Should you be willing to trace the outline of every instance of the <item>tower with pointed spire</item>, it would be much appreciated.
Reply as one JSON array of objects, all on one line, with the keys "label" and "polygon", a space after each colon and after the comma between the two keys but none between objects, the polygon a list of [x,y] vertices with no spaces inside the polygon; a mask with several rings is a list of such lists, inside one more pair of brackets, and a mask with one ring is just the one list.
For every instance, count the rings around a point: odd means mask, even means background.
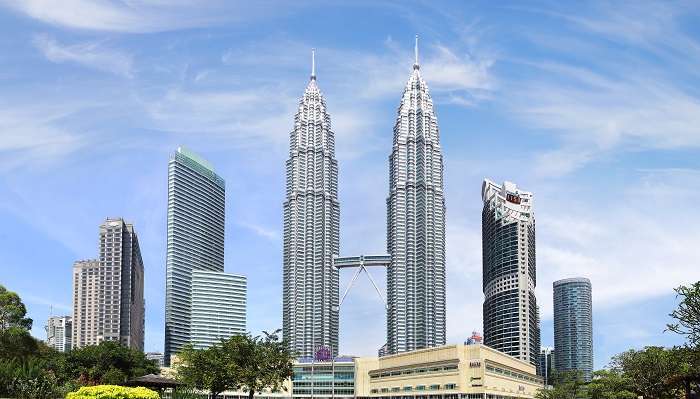
[{"label": "tower with pointed spire", "polygon": [[289,158],[286,163],[286,198],[284,206],[283,287],[283,336],[296,356],[312,356],[321,348],[328,349],[334,355],[338,353],[339,308],[339,272],[333,265],[333,256],[339,255],[339,234],[340,212],[337,189],[338,167],[335,152],[334,134],[324,98],[317,85],[315,66],[315,51],[312,50],[312,66],[310,79],[299,105],[290,136]]},{"label": "tower with pointed spire", "polygon": [[392,354],[446,344],[445,209],[443,174],[443,163],[438,126],[431,97],[427,85],[421,76],[418,55],[418,37],[416,36],[414,64],[400,103],[394,128],[393,147],[389,160],[389,195],[387,199],[387,247],[392,260],[387,272],[388,313],[387,318],[387,353]]}]

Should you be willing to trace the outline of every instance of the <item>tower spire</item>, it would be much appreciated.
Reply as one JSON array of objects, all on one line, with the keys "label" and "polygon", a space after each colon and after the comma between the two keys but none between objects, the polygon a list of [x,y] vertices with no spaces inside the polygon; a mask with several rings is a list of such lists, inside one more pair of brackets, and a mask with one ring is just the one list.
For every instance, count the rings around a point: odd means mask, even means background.
[{"label": "tower spire", "polygon": [[311,75],[311,79],[314,80],[316,79],[315,66],[315,48],[312,48],[312,66]]},{"label": "tower spire", "polygon": [[418,53],[419,55],[418,48],[418,36],[416,33],[415,38],[414,55],[415,59],[414,64],[414,69],[418,69],[419,67],[419,60]]}]

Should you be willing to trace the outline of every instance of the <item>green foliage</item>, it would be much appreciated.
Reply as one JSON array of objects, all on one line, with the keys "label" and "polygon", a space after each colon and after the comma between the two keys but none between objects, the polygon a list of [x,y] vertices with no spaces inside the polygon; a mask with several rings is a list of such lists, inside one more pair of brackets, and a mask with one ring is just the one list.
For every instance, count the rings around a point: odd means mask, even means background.
[{"label": "green foliage", "polygon": [[207,395],[203,395],[197,390],[193,387],[189,386],[180,386],[175,388],[172,394],[172,399],[206,399]]},{"label": "green foliage", "polygon": [[248,391],[250,397],[266,388],[277,390],[281,389],[283,382],[292,375],[292,357],[286,345],[278,337],[277,332],[270,334],[266,332],[264,337],[252,337],[248,335],[237,335],[221,341],[221,343],[204,350],[197,350],[189,346],[185,347],[178,356],[182,363],[178,366],[178,378],[187,385],[210,392],[212,397],[216,398],[223,391],[233,389],[243,389]]},{"label": "green foliage", "polygon": [[612,369],[624,375],[631,383],[630,388],[639,395],[650,398],[663,399],[672,399],[678,397],[677,387],[668,383],[669,379],[680,371],[679,365],[671,351],[662,347],[649,346],[640,351],[630,350],[617,355],[613,359],[611,363]]},{"label": "green foliage", "polygon": [[10,328],[14,327],[25,330],[30,330],[32,326],[32,319],[26,317],[26,308],[20,298],[16,293],[7,290],[4,286],[0,285],[0,331],[4,331]]},{"label": "green foliage", "polygon": [[33,359],[22,361],[14,359],[6,360],[0,361],[0,396],[10,396],[19,399],[53,399],[62,395],[62,391],[57,378],[53,371],[46,369],[46,363],[38,359]]},{"label": "green foliage", "polygon": [[103,341],[99,345],[82,347],[71,351],[66,356],[64,370],[69,378],[76,380],[85,385],[92,385],[104,383],[120,384],[131,378],[159,372],[159,368],[153,361],[147,360],[143,352],[128,348],[116,342],[110,341]]},{"label": "green foliage", "polygon": [[570,371],[565,372],[555,372],[553,376],[553,389],[539,389],[535,397],[538,399],[577,399],[585,397],[585,384],[582,372]]},{"label": "green foliage", "polygon": [[235,380],[231,374],[229,368],[229,360],[223,350],[222,345],[216,345],[204,350],[193,349],[192,345],[186,345],[178,355],[180,363],[177,369],[179,379],[188,385],[199,389],[209,391],[214,399],[218,394],[226,390],[237,388]]},{"label": "green foliage", "polygon": [[700,347],[700,281],[689,286],[681,286],[675,289],[677,296],[681,298],[679,306],[669,315],[678,322],[666,325],[668,330],[686,336],[689,345],[696,348]]},{"label": "green foliage", "polygon": [[593,372],[593,378],[587,387],[587,391],[589,399],[636,399],[638,395],[631,391],[632,381],[621,372],[614,370],[601,370]]},{"label": "green foliage", "polygon": [[266,388],[276,391],[281,389],[284,381],[293,375],[292,364],[293,358],[287,346],[278,336],[279,330],[272,333],[264,332],[264,337],[252,337],[248,335],[240,336],[222,342],[225,352],[229,354],[232,361],[234,375],[240,386],[249,393],[249,397],[253,398],[254,394]]},{"label": "green foliage", "polygon": [[142,387],[131,388],[113,385],[96,385],[98,386],[83,387],[75,392],[68,393],[65,399],[160,399],[158,393],[152,390]]}]

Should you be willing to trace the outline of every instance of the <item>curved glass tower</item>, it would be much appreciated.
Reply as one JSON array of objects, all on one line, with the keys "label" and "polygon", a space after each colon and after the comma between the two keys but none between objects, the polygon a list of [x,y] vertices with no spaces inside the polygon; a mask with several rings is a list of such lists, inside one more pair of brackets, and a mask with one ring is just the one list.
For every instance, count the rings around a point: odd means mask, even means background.
[{"label": "curved glass tower", "polygon": [[329,348],[334,355],[338,353],[339,305],[339,272],[333,265],[333,257],[339,255],[339,230],[340,210],[337,191],[338,165],[335,156],[334,134],[331,130],[331,122],[324,99],[317,85],[312,53],[312,74],[298,108],[290,138],[289,158],[286,163],[286,200],[284,204],[283,293],[283,336],[297,356],[312,356],[321,347]]},{"label": "curved glass tower", "polygon": [[554,325],[555,361],[555,367],[557,371],[568,371],[577,370],[582,372],[585,380],[590,381],[592,377],[593,367],[592,324],[592,288],[589,278],[569,278],[553,282]]},{"label": "curved glass tower", "polygon": [[539,313],[535,293],[536,279],[535,228],[532,193],[520,190],[514,183],[509,182],[499,185],[485,178],[482,187],[482,199],[484,204],[482,214],[483,286],[485,300],[483,306],[484,344],[505,353],[538,366],[540,343]]},{"label": "curved glass tower", "polygon": [[390,180],[389,195],[387,199],[387,248],[392,260],[387,270],[388,313],[387,318],[387,353],[391,354],[446,344],[445,207],[443,177],[443,163],[438,126],[431,97],[427,85],[421,76],[416,44],[416,59],[400,103],[394,128],[393,149],[389,158]]}]

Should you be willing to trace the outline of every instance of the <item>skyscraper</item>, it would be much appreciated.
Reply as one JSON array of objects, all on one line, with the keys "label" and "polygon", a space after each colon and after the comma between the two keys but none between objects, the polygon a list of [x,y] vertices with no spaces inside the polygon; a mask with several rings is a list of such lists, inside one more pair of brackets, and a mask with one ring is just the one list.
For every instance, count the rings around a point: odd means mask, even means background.
[{"label": "skyscraper", "polygon": [[71,350],[72,338],[72,318],[69,316],[51,316],[47,321],[45,328],[47,334],[46,345],[60,352],[67,352]]},{"label": "skyscraper", "polygon": [[427,85],[421,76],[416,38],[415,61],[412,71],[404,90],[394,127],[393,149],[389,159],[389,194],[387,200],[387,247],[392,259],[387,271],[388,314],[387,319],[387,353],[392,354],[445,344],[446,334],[445,232],[445,206],[443,180],[443,160],[441,151],[438,126],[431,97]]},{"label": "skyscraper", "polygon": [[589,278],[569,278],[553,282],[554,325],[555,361],[555,368],[559,371],[571,371],[576,370],[582,372],[585,380],[590,381],[592,377],[593,365],[592,322],[592,288]]},{"label": "skyscraper", "polygon": [[340,211],[337,188],[338,166],[335,157],[335,142],[325,101],[316,80],[314,55],[312,51],[312,69],[310,80],[300,101],[290,136],[289,158],[286,163],[286,199],[284,203],[283,290],[283,337],[298,356],[312,356],[319,347],[327,347],[334,355],[338,353],[339,307],[339,272],[333,265],[333,256],[339,255],[339,233]]},{"label": "skyscraper", "polygon": [[191,342],[195,348],[200,349],[206,348],[221,341],[219,340],[233,335],[246,333],[246,309],[247,285],[245,276],[204,270],[192,270]]},{"label": "skyscraper", "polygon": [[553,385],[553,379],[555,367],[555,353],[553,348],[549,347],[542,347],[540,352],[539,363],[539,371],[544,380],[544,385]]},{"label": "skyscraper", "polygon": [[482,187],[482,199],[484,204],[482,214],[483,290],[485,297],[483,308],[484,332],[484,344],[537,366],[540,352],[540,338],[539,315],[535,293],[536,281],[535,226],[532,193],[520,190],[514,183],[506,182],[500,186],[485,178]]},{"label": "skyscraper", "polygon": [[166,271],[165,338],[164,363],[169,366],[171,356],[176,353],[186,344],[191,342],[192,310],[192,275],[194,270],[202,270],[223,273],[224,267],[225,181],[215,173],[212,165],[208,162],[185,148],[181,147],[170,157],[168,177],[168,205]]},{"label": "skyscraper", "polygon": [[73,331],[73,348],[97,344],[103,341],[115,341],[132,348],[143,350],[145,306],[144,299],[144,268],[137,236],[132,224],[126,224],[122,218],[108,218],[100,227],[99,260],[76,261],[73,270],[73,306],[74,310]]}]

